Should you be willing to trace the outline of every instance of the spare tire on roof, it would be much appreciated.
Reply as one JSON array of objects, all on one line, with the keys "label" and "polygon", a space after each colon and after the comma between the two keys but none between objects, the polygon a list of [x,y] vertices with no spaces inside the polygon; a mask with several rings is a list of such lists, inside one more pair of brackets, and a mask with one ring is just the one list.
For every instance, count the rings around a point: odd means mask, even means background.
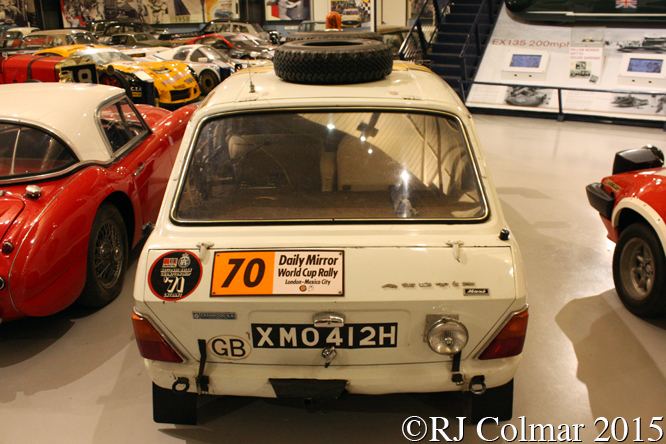
[{"label": "spare tire on roof", "polygon": [[383,41],[382,37],[378,33],[369,31],[311,31],[307,32],[297,32],[286,37],[286,42],[306,40],[321,39],[325,38],[328,39],[365,39]]},{"label": "spare tire on roof", "polygon": [[275,51],[273,62],[276,75],[286,81],[307,84],[340,84],[361,83],[379,80],[391,73],[393,62],[391,48],[382,42],[374,40],[354,39],[344,40],[328,39],[288,42],[278,47]]}]

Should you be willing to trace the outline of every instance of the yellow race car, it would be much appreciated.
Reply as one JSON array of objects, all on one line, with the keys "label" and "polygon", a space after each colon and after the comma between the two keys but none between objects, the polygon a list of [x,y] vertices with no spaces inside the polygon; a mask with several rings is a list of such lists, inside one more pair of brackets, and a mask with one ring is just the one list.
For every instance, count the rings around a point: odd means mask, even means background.
[{"label": "yellow race car", "polygon": [[176,61],[150,62],[139,62],[116,49],[97,45],[72,45],[68,46],[61,46],[40,50],[36,54],[46,55],[51,54],[66,57],[87,57],[91,59],[99,66],[107,68],[101,72],[99,82],[105,84],[120,87],[126,90],[128,95],[136,102],[145,103],[146,95],[145,86],[146,82],[153,82],[155,89],[154,93],[157,104],[170,108],[189,103],[199,98],[200,94],[200,89],[194,74],[186,64]]}]

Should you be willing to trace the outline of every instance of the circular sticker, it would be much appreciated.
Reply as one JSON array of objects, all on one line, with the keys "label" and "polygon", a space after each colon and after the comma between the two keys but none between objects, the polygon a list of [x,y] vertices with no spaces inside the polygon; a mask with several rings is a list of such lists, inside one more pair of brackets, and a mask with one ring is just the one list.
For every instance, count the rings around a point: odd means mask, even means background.
[{"label": "circular sticker", "polygon": [[200,282],[202,274],[202,266],[198,257],[187,251],[173,251],[159,257],[153,264],[150,270],[149,277],[149,286],[154,295],[163,300],[168,301],[174,301],[182,299],[188,296],[196,289]]}]

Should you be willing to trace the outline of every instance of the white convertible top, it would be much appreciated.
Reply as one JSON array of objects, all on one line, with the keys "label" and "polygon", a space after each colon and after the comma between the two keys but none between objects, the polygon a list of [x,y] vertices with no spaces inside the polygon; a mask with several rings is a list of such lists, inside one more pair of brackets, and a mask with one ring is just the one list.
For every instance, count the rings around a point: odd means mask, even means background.
[{"label": "white convertible top", "polygon": [[47,129],[58,135],[70,146],[81,161],[108,161],[111,156],[96,120],[96,113],[101,103],[125,94],[123,89],[104,85],[75,83],[22,83],[0,85],[0,121],[19,121]]}]

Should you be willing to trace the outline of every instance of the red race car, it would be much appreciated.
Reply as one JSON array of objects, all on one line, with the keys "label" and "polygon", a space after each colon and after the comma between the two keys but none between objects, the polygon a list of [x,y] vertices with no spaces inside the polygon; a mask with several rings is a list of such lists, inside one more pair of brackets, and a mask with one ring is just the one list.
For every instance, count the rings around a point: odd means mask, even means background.
[{"label": "red race car", "polygon": [[639,316],[658,316],[666,314],[666,222],[666,168],[664,168],[664,154],[657,147],[647,146],[641,149],[628,150],[617,153],[614,162],[612,175],[603,179],[601,183],[593,183],[586,187],[589,203],[599,212],[608,232],[608,237],[617,244],[613,256],[613,274],[616,290],[621,300],[628,310]]},{"label": "red race car", "polygon": [[119,295],[127,268],[129,250],[137,244],[157,216],[165,188],[188,120],[195,107],[184,107],[174,112],[145,105],[133,105],[122,89],[102,85],[69,83],[26,83],[0,86],[0,233],[2,237],[0,251],[0,322],[28,316],[45,316],[59,311],[76,301],[85,306],[101,307]]},{"label": "red race car", "polygon": [[16,54],[12,55],[2,54],[0,58],[0,84],[22,83],[28,81],[57,82],[64,78],[68,78],[73,81],[85,83],[98,83],[98,77],[95,63],[89,58],[76,58],[70,59],[53,55]]}]

